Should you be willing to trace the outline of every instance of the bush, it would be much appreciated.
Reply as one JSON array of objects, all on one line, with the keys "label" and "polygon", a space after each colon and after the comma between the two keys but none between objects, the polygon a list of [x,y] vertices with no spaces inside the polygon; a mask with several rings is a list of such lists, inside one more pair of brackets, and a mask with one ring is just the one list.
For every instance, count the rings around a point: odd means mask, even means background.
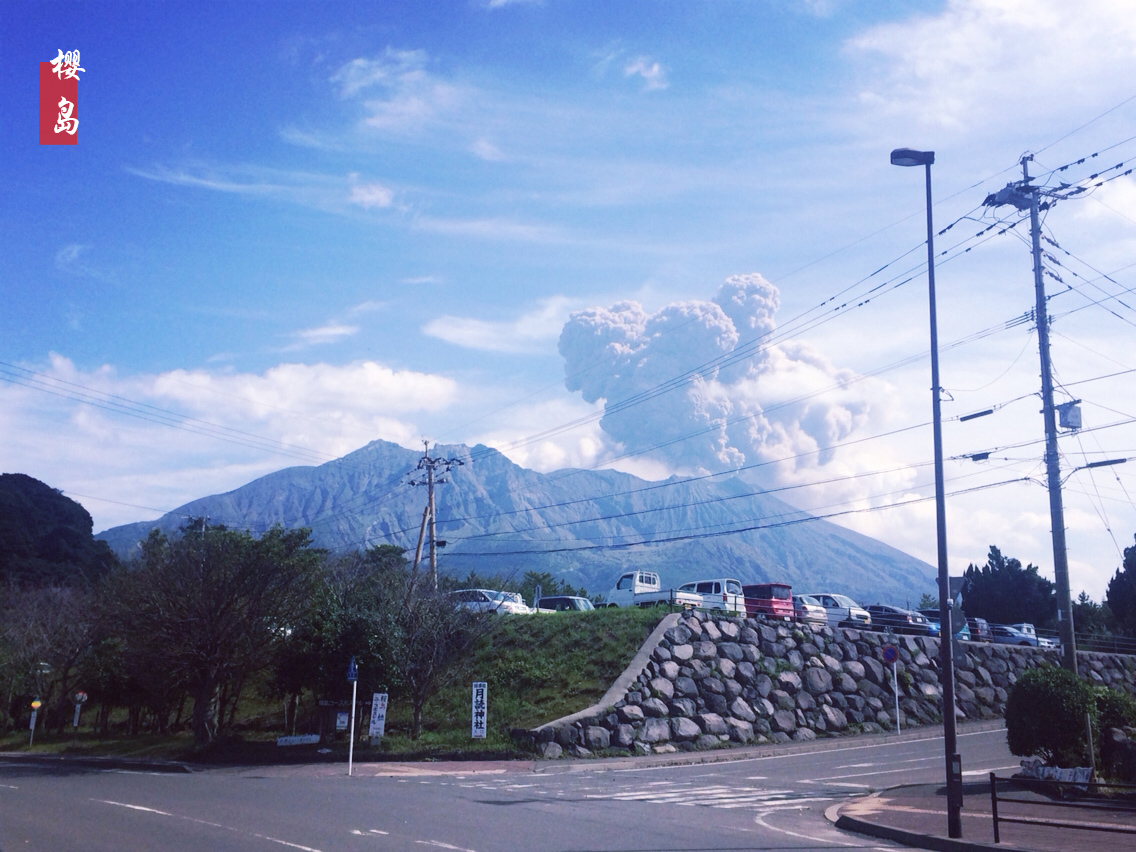
[{"label": "bush", "polygon": [[1085,716],[1095,717],[1097,712],[1094,689],[1068,670],[1054,667],[1028,669],[1013,686],[1008,697],[1005,713],[1008,745],[1012,753],[1019,756],[1040,756],[1050,765],[1075,766],[1088,764]]},{"label": "bush", "polygon": [[1095,703],[1099,721],[1099,730],[1102,734],[1110,728],[1122,728],[1130,726],[1136,726],[1136,699],[1125,692],[1110,688],[1098,688],[1096,692]]}]

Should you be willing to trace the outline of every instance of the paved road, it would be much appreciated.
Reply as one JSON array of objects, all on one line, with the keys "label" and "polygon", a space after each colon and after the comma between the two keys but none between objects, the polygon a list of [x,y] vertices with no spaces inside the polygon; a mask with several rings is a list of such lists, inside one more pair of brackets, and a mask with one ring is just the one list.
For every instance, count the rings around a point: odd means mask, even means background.
[{"label": "paved road", "polygon": [[[682,766],[647,766],[629,761],[503,765],[389,767],[379,764],[358,766],[362,775],[347,779],[338,768],[291,767],[156,774],[0,763],[0,852],[78,850],[125,852],[132,850],[206,850],[256,852],[363,850],[382,852],[437,849],[506,852],[521,850],[628,852],[632,850],[887,849],[890,845],[838,832],[823,819],[824,808],[853,794],[902,783],[934,782],[942,777],[942,740],[926,735],[913,741],[827,743],[793,754]],[[960,738],[965,770],[977,776],[1017,765],[1006,749],[1004,731],[966,732]]]}]

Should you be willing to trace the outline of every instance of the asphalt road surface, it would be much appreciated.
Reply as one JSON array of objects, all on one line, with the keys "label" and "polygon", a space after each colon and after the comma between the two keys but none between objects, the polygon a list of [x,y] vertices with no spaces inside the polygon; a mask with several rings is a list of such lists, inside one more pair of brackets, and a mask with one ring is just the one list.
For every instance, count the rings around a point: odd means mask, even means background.
[{"label": "asphalt road surface", "polygon": [[[242,852],[355,852],[426,852],[430,849],[476,852],[591,852],[632,852],[636,850],[780,850],[890,849],[890,844],[837,831],[822,816],[827,807],[857,794],[904,783],[932,783],[943,780],[943,739],[924,731],[905,741],[852,740],[811,744],[798,753],[766,756],[752,750],[744,759],[676,766],[649,765],[643,761],[406,765],[356,764],[357,775],[347,778],[344,767],[285,767],[210,770],[180,774],[59,767],[0,760],[0,852],[81,850],[93,852],[143,850]],[[964,731],[959,740],[965,774],[974,777],[1018,767],[1000,731]]]}]

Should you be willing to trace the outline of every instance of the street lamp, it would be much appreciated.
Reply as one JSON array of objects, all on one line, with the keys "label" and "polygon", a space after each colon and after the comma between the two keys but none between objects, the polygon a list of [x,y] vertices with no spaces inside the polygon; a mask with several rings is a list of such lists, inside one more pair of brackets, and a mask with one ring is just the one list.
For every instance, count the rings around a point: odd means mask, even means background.
[{"label": "street lamp", "polygon": [[950,838],[962,838],[961,818],[962,796],[961,759],[957,751],[957,737],[955,707],[952,610],[949,589],[949,574],[947,553],[938,348],[934,263],[931,178],[931,167],[935,159],[934,152],[900,148],[891,151],[891,163],[900,167],[925,166],[926,183],[927,252],[930,317],[930,339],[937,538],[940,628],[940,663],[943,694],[943,717],[947,787],[948,831]]}]

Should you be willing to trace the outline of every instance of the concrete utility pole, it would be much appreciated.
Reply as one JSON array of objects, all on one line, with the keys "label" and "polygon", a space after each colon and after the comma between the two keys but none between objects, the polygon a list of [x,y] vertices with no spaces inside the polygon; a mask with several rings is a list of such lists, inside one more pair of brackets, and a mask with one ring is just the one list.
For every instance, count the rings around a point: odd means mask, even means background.
[{"label": "concrete utility pole", "polygon": [[[1034,156],[1026,154],[1021,161],[1023,180],[987,197],[985,206],[994,207],[1010,204],[1021,210],[1030,209],[1032,252],[1035,291],[1035,317],[1039,340],[1045,444],[1045,458],[1050,505],[1052,541],[1057,598],[1059,638],[1061,643],[1063,666],[1074,673],[1078,671],[1070,589],[1056,422],[1050,354],[1049,325],[1042,259],[1040,222],[1039,217],[1043,205],[1040,199],[1041,187],[1031,186],[1028,165]],[[1058,197],[1069,197],[1050,192]]]},{"label": "concrete utility pole", "polygon": [[1050,505],[1054,567],[1057,592],[1059,638],[1061,643],[1064,667],[1077,674],[1077,662],[1068,567],[1055,412],[1050,357],[1049,326],[1040,241],[1039,204],[1039,190],[1029,186],[1028,164],[1033,155],[1026,155],[1021,160],[1023,175],[1022,188],[1029,193],[1030,205],[1032,249],[1036,302],[1036,320],[1039,339],[1044,427],[1045,431],[1045,457]]},{"label": "concrete utility pole", "polygon": [[[435,493],[434,485],[448,482],[443,476],[451,471],[454,467],[464,465],[463,459],[434,457],[429,456],[429,442],[424,440],[424,453],[418,464],[417,469],[426,471],[426,479],[411,480],[410,485],[427,485],[428,497],[416,550],[413,570],[415,577],[421,558],[424,534],[428,531],[429,537],[429,556],[432,588],[437,591],[438,585],[437,558],[437,549],[439,545],[444,546],[445,542],[438,543],[436,535]],[[435,471],[440,468],[441,476],[436,476]]]}]

